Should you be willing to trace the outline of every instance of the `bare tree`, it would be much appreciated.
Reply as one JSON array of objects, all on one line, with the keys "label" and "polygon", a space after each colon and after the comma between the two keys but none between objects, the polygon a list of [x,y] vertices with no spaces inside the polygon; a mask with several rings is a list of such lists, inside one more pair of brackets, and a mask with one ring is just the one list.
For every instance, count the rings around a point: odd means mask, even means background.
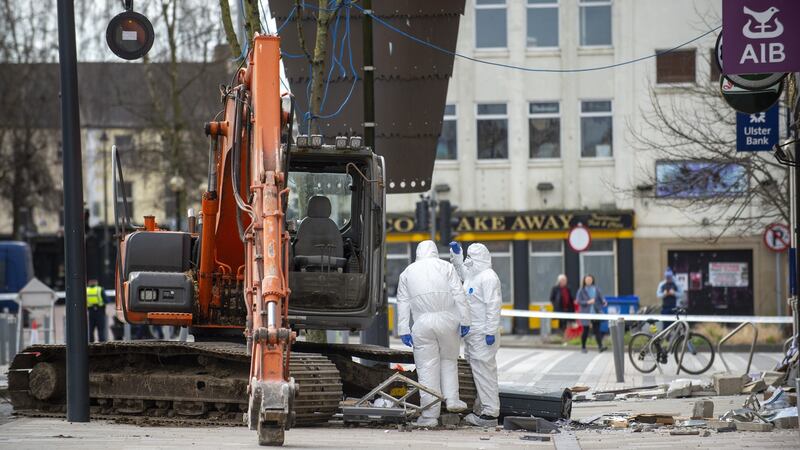
[{"label": "bare tree", "polygon": [[[774,222],[789,223],[788,171],[775,160],[771,152],[736,152],[736,113],[721,97],[718,84],[713,83],[651,91],[651,111],[640,111],[645,127],[640,129],[630,128],[636,149],[648,157],[648,166],[636,171],[641,174],[626,191],[641,198],[651,198],[683,212],[691,220],[711,230],[706,238],[714,242],[727,234],[746,235],[761,231],[765,225]],[[652,159],[657,162],[655,172],[651,163]]]},{"label": "bare tree", "polygon": [[0,125],[0,197],[9,201],[11,208],[13,239],[24,239],[26,235],[35,231],[34,212],[36,208],[55,208],[58,204],[58,188],[50,168],[55,155],[47,150],[54,148],[52,134],[41,130],[42,112],[41,85],[36,83],[52,83],[58,80],[46,80],[47,74],[37,70],[36,62],[53,62],[57,49],[55,42],[50,38],[50,44],[43,43],[42,36],[54,36],[55,24],[49,17],[51,9],[46,2],[28,2],[20,3],[9,0],[3,0],[0,18],[0,29],[4,30],[0,35],[0,62],[6,66],[0,73],[0,86],[4,86],[0,100],[0,106],[9,120]]}]

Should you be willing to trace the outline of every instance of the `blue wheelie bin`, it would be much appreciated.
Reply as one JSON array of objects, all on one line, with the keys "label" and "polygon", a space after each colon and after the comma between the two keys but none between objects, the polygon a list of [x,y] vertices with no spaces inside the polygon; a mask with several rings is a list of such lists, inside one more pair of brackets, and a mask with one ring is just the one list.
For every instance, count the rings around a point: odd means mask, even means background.
[{"label": "blue wheelie bin", "polygon": [[[608,296],[605,299],[608,305],[604,309],[604,313],[621,314],[635,314],[639,308],[639,297],[635,295],[628,295],[626,296],[618,296],[614,297]],[[609,331],[608,321],[603,321],[601,324],[601,331],[606,335]]]}]

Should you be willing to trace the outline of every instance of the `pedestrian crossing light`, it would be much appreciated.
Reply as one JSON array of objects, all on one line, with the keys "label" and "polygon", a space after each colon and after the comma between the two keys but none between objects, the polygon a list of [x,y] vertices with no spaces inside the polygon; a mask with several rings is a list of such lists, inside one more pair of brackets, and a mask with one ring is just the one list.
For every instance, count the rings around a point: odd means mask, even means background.
[{"label": "pedestrian crossing light", "polygon": [[154,39],[154,31],[151,22],[142,14],[133,11],[133,0],[123,0],[125,11],[119,14],[112,19],[107,27],[106,34],[107,45],[112,52],[119,57],[126,60],[133,60],[141,58],[147,54],[153,45]]},{"label": "pedestrian crossing light", "polygon": [[442,246],[447,246],[452,241],[456,239],[457,235],[454,231],[457,227],[458,223],[458,218],[454,217],[453,214],[458,207],[451,204],[449,200],[440,200],[439,202],[438,226],[440,237],[439,241]]}]

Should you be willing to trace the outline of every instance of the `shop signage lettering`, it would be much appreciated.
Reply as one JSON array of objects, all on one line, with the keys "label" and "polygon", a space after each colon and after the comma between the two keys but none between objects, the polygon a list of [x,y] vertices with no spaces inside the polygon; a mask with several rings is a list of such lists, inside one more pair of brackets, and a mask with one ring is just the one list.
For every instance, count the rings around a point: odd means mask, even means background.
[{"label": "shop signage lettering", "polygon": [[[510,214],[499,213],[493,214],[473,214],[465,213],[456,216],[458,220],[455,231],[459,233],[468,232],[519,232],[542,231],[566,231],[580,223],[591,229],[617,230],[633,228],[633,213],[593,213],[532,213]],[[399,215],[387,217],[387,227],[389,232],[401,233],[418,232],[426,232],[417,228],[413,216]]]}]

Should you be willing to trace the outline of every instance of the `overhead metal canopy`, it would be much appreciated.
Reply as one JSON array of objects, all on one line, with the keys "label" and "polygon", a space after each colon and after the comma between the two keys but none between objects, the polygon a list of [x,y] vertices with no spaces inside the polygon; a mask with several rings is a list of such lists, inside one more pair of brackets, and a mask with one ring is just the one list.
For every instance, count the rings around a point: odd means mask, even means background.
[{"label": "overhead metal canopy", "polygon": [[[388,192],[393,193],[423,192],[430,189],[437,143],[441,130],[448,84],[453,68],[453,56],[415,41],[373,20],[375,119],[375,151],[386,158]],[[455,51],[460,17],[464,11],[465,0],[380,0],[373,3],[375,15],[402,31],[451,52]],[[308,47],[313,48],[316,32],[316,10],[310,7],[297,11],[294,0],[269,1],[272,15],[280,26],[295,9],[291,19],[280,31],[284,68],[301,114],[307,112],[309,103],[306,89],[310,75],[310,63],[299,46],[297,20],[301,20],[304,39]],[[363,120],[364,104],[361,80],[363,76],[362,51],[362,15],[360,9],[350,6],[350,41],[354,66],[359,78],[351,96],[339,114],[329,119],[319,119],[319,127],[327,142],[337,135],[363,135]],[[352,86],[353,78],[349,68],[349,50],[345,49],[343,64],[347,73],[341,77],[341,69],[333,70],[326,101],[321,115],[333,114],[343,102]],[[343,35],[345,10],[339,24],[339,40]],[[333,26],[332,22],[329,28],[328,46],[330,50]],[[326,74],[330,63],[330,53],[326,62]]]}]

